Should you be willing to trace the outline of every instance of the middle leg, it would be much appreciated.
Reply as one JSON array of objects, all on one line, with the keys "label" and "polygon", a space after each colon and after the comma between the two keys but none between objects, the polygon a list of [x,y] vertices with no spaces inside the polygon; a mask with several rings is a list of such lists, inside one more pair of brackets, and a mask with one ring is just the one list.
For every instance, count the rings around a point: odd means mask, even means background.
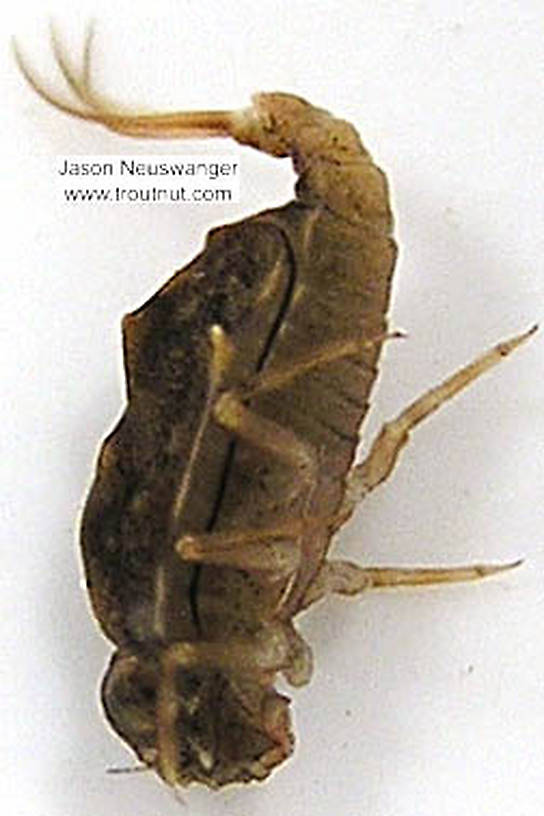
[{"label": "middle leg", "polygon": [[476,564],[466,566],[437,568],[363,567],[349,561],[331,560],[324,563],[305,593],[300,609],[305,609],[329,594],[338,594],[348,596],[353,596],[370,589],[381,588],[394,588],[402,586],[432,585],[476,580],[517,567],[521,564],[521,560],[502,565]]}]

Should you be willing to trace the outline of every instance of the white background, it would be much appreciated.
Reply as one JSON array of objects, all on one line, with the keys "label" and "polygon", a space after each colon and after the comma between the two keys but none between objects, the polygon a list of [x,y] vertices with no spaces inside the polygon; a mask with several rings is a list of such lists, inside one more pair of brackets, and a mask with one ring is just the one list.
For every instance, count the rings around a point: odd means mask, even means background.
[{"label": "white background", "polygon": [[[227,206],[76,207],[63,205],[51,177],[58,154],[225,152],[225,143],[138,143],[65,117],[34,97],[17,73],[6,40],[13,33],[43,78],[60,87],[47,44],[47,15],[52,14],[76,59],[87,19],[96,17],[95,67],[98,86],[125,102],[158,108],[241,107],[255,90],[293,91],[353,122],[391,182],[400,252],[391,323],[409,332],[409,339],[388,344],[365,439],[419,393],[496,341],[544,318],[543,95],[543,2],[343,2],[175,0],[162,2],[17,2],[2,36],[3,171],[2,360],[1,612],[2,730],[0,765],[4,813],[17,816],[163,816],[183,812],[170,791],[149,774],[106,775],[105,768],[132,765],[132,756],[102,722],[95,693],[110,647],[97,632],[85,599],[76,543],[76,525],[98,444],[123,406],[119,321],[198,251],[208,228],[287,201],[294,181],[288,164],[232,147],[242,164],[241,203]],[[544,812],[544,553],[543,334],[419,429],[390,482],[371,497],[342,537],[340,550],[367,563],[439,564],[527,557],[522,569],[476,585],[391,592],[323,603],[300,621],[314,648],[317,667],[312,685],[293,694],[297,740],[296,754],[264,784],[217,793],[196,789],[185,794],[191,814],[269,816],[276,813],[355,816],[538,816]]]}]

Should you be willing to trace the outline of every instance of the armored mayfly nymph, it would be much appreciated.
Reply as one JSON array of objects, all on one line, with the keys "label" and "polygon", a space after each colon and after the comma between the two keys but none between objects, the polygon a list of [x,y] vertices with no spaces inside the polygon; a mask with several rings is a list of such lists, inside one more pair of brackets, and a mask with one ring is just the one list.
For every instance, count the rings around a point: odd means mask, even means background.
[{"label": "armored mayfly nymph", "polygon": [[380,431],[363,463],[353,462],[384,342],[388,339],[387,316],[396,251],[386,180],[351,125],[289,93],[259,93],[246,110],[130,115],[104,101],[90,85],[88,40],[81,72],[75,71],[54,36],[55,59],[76,101],[67,103],[38,81],[18,53],[19,66],[35,91],[61,111],[124,135],[140,138],[228,137],[276,157],[290,157],[298,177],[292,202],[211,231],[202,252],[122,323],[128,403],[117,425],[103,444],[82,521],[81,542],[88,589],[96,620],[116,648],[101,688],[107,720],[143,762],[172,787],[199,782],[212,788],[264,778],[293,752],[288,698],[274,689],[278,673],[295,687],[310,681],[312,653],[293,623],[298,614],[331,592],[350,596],[372,588],[471,580],[507,569],[515,564],[436,568],[373,568],[327,557],[333,537],[363,499],[390,475],[413,427],[523,343],[537,327],[501,343],[416,400]]}]

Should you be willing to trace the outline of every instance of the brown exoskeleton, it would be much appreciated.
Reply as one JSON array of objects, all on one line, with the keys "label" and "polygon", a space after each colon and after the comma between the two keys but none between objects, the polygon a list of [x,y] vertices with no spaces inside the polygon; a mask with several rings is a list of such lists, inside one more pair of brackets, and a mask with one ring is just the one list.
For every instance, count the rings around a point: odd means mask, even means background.
[{"label": "brown exoskeleton", "polygon": [[382,429],[364,462],[352,463],[386,333],[386,316],[396,252],[386,182],[351,125],[289,94],[259,93],[246,111],[125,115],[104,102],[89,85],[89,44],[81,74],[72,69],[54,38],[57,62],[79,104],[66,103],[43,88],[19,57],[20,66],[33,88],[59,109],[122,134],[144,138],[227,136],[277,157],[291,157],[298,178],[295,199],[284,206],[212,231],[202,253],[123,323],[128,406],[103,446],[82,523],[82,549],[93,610],[104,632],[117,646],[103,683],[102,697],[108,720],[142,760],[172,786],[199,781],[213,788],[266,777],[294,749],[287,699],[273,688],[279,672],[294,686],[309,682],[312,670],[311,651],[294,628],[294,616],[328,593],[355,594],[369,588],[475,579],[512,566],[478,565],[447,569],[369,568],[326,558],[333,536],[362,499],[390,474],[411,430],[434,410],[524,342],[535,329],[501,343],[416,401]]}]

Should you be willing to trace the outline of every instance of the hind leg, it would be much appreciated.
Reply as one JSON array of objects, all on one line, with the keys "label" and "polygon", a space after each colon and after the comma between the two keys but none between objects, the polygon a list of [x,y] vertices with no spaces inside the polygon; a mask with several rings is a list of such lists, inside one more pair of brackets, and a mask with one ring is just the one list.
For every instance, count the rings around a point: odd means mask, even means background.
[{"label": "hind leg", "polygon": [[348,596],[354,596],[367,590],[379,588],[394,588],[402,586],[433,585],[475,580],[511,569],[521,564],[521,560],[505,565],[476,564],[467,566],[444,568],[410,568],[386,567],[366,568],[348,561],[332,560],[324,563],[317,575],[307,589],[299,609],[305,609],[329,594],[338,594]]},{"label": "hind leg", "polygon": [[394,420],[385,424],[375,440],[367,457],[361,464],[354,466],[348,475],[345,498],[339,515],[343,523],[351,514],[357,505],[376,487],[388,478],[395,466],[401,451],[408,441],[412,430],[425,419],[488,370],[499,363],[532,336],[538,328],[534,326],[527,332],[509,339],[498,344],[444,381],[421,396],[400,413]]}]

